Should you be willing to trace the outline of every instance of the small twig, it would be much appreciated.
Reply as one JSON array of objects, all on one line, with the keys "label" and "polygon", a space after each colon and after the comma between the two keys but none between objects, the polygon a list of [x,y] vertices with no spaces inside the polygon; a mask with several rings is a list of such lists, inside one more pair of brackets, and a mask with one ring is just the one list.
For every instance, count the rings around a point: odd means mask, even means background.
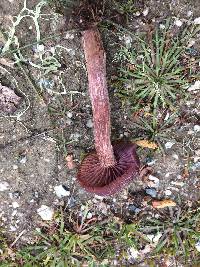
[{"label": "small twig", "polygon": [[10,248],[12,248],[22,236],[26,231],[25,228],[17,237],[14,241],[10,246]]}]

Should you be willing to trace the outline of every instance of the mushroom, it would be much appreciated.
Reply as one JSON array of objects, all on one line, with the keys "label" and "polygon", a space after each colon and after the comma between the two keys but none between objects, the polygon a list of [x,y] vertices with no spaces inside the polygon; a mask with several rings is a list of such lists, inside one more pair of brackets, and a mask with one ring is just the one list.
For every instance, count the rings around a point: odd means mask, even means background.
[{"label": "mushroom", "polygon": [[94,130],[95,147],[96,151],[89,153],[82,162],[77,176],[79,183],[86,191],[101,195],[110,195],[115,193],[121,189],[136,176],[139,170],[139,159],[136,153],[135,145],[131,143],[117,143],[112,145],[110,137],[111,133],[110,112],[110,108],[106,77],[106,57],[98,28],[94,27],[93,28],[83,31],[82,40],[85,57],[88,76],[89,92],[92,106]]}]

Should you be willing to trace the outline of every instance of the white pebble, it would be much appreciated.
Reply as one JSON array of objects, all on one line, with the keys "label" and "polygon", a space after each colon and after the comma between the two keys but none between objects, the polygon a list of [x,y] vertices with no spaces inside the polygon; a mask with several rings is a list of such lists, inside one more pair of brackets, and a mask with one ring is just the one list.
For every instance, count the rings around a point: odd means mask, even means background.
[{"label": "white pebble", "polygon": [[134,15],[138,17],[139,16],[141,15],[139,11],[137,11]]},{"label": "white pebble", "polygon": [[187,14],[188,17],[192,16],[193,12],[192,11],[188,11]]},{"label": "white pebble", "polygon": [[162,234],[158,232],[156,235],[152,234],[148,234],[147,237],[152,243],[157,244],[162,235]]},{"label": "white pebble", "polygon": [[60,198],[67,196],[70,196],[70,191],[66,190],[65,189],[62,185],[58,185],[60,186],[55,186],[54,189],[55,194]]},{"label": "white pebble", "polygon": [[12,203],[13,208],[15,209],[19,207],[19,205],[16,201]]},{"label": "white pebble", "polygon": [[79,141],[79,138],[82,136],[78,133],[74,133],[70,135],[70,140]]},{"label": "white pebble", "polygon": [[188,91],[193,91],[200,90],[200,80],[196,80],[198,81],[194,81],[196,82],[188,88]]},{"label": "white pebble", "polygon": [[66,123],[67,125],[71,125],[73,121],[72,120],[68,118],[67,120],[66,118]]},{"label": "white pebble", "polygon": [[87,215],[87,219],[91,219],[93,216],[91,212],[88,212]]},{"label": "white pebble", "polygon": [[86,124],[86,125],[88,128],[92,128],[93,127],[93,123],[91,119],[89,119]]},{"label": "white pebble", "polygon": [[17,210],[14,210],[11,215],[13,217],[17,214]]},{"label": "white pebble", "polygon": [[195,25],[200,24],[200,17],[196,17],[198,18],[195,18],[194,23]]},{"label": "white pebble", "polygon": [[4,181],[0,183],[0,192],[5,191],[9,189],[9,184],[5,181]]},{"label": "white pebble", "polygon": [[37,53],[40,53],[44,51],[44,45],[42,44],[39,45],[38,44],[35,52]]},{"label": "white pebble", "polygon": [[65,38],[66,39],[72,39],[70,40],[74,39],[74,34],[70,33],[66,33]]},{"label": "white pebble", "polygon": [[25,156],[19,161],[21,164],[25,164],[27,160],[26,156]]},{"label": "white pebble", "polygon": [[139,251],[133,247],[132,247],[128,249],[129,255],[129,257],[131,257],[135,259],[138,258],[139,254]]},{"label": "white pebble", "polygon": [[15,231],[18,229],[16,227],[11,225],[10,227],[10,231],[14,232]]},{"label": "white pebble", "polygon": [[179,159],[178,155],[177,154],[173,154],[172,157],[177,160]]},{"label": "white pebble", "polygon": [[103,196],[95,195],[94,197],[99,200],[103,200],[105,198]]},{"label": "white pebble", "polygon": [[132,41],[132,37],[130,35],[126,35],[125,34],[124,39],[126,46],[130,46],[130,45]]},{"label": "white pebble", "polygon": [[13,169],[16,170],[18,169],[18,166],[17,165],[13,165]]},{"label": "white pebble", "polygon": [[194,39],[190,39],[190,40],[187,46],[188,48],[192,47],[195,43],[195,40]]},{"label": "white pebble", "polygon": [[160,181],[158,178],[152,175],[149,175],[148,179],[152,181],[158,186],[158,185]]},{"label": "white pebble", "polygon": [[195,244],[195,247],[199,253],[200,251],[200,240]]},{"label": "white pebble", "polygon": [[172,142],[167,142],[166,144],[165,142],[165,148],[168,149],[169,149],[176,143]]},{"label": "white pebble", "polygon": [[41,205],[41,206],[38,210],[37,208],[37,212],[42,219],[45,220],[52,220],[54,214],[54,210],[51,208],[45,205]]},{"label": "white pebble", "polygon": [[149,8],[147,7],[143,10],[142,14],[143,12],[143,16],[147,16],[149,12]]},{"label": "white pebble", "polygon": [[199,132],[200,130],[200,125],[195,125],[194,127],[194,131],[197,132]]},{"label": "white pebble", "polygon": [[159,25],[160,29],[165,29],[165,25],[163,24],[161,24]]},{"label": "white pebble", "polygon": [[67,116],[68,118],[72,118],[73,117],[73,113],[71,112],[67,112]]},{"label": "white pebble", "polygon": [[157,159],[156,159],[154,160],[153,160],[149,162],[147,162],[147,165],[150,166],[154,165],[156,163]]},{"label": "white pebble", "polygon": [[172,180],[171,184],[182,187],[186,184],[183,182],[173,182]]},{"label": "white pebble", "polygon": [[183,23],[182,22],[181,20],[177,19],[176,19],[174,23],[177,27],[181,27]]},{"label": "white pebble", "polygon": [[169,196],[173,193],[168,189],[166,190],[165,190],[164,194],[167,196]]}]

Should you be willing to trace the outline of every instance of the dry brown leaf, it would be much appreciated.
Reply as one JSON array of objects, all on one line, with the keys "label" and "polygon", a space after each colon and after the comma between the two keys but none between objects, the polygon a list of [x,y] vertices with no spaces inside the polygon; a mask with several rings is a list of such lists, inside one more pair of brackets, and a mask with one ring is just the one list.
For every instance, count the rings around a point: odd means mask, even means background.
[{"label": "dry brown leaf", "polygon": [[135,142],[137,145],[145,148],[155,149],[159,147],[158,146],[155,142],[151,142],[147,140],[139,140]]},{"label": "dry brown leaf", "polygon": [[76,165],[73,160],[73,155],[68,155],[68,157],[67,155],[65,159],[66,159],[68,169],[70,169],[70,170],[75,168],[76,166]]},{"label": "dry brown leaf", "polygon": [[20,103],[21,99],[21,97],[17,96],[13,90],[7,87],[0,84],[0,111],[6,112],[6,113],[10,114],[16,111],[17,108]]},{"label": "dry brown leaf", "polygon": [[173,200],[167,199],[165,200],[156,200],[152,201],[152,204],[153,208],[162,209],[160,208],[171,207],[176,206],[176,204]]}]

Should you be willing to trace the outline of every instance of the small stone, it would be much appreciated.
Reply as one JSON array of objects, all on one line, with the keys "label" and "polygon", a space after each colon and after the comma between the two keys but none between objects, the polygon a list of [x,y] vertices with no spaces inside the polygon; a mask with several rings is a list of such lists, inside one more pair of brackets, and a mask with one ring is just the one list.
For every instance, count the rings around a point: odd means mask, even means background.
[{"label": "small stone", "polygon": [[194,156],[193,161],[194,159],[194,163],[198,163],[196,162],[200,161],[200,157],[198,156]]},{"label": "small stone", "polygon": [[67,117],[71,119],[73,117],[73,113],[71,112],[67,112]]},{"label": "small stone", "polygon": [[165,29],[165,25],[164,24],[161,24],[159,25],[160,29],[163,29],[161,30]]},{"label": "small stone", "polygon": [[177,19],[176,19],[174,23],[177,27],[181,27],[183,23],[181,20]]},{"label": "small stone", "polygon": [[177,160],[179,159],[178,155],[177,154],[173,154],[172,157]]},{"label": "small stone", "polygon": [[146,254],[152,251],[152,248],[150,244],[146,245],[145,246],[141,251],[143,254]]},{"label": "small stone", "polygon": [[187,17],[188,17],[192,16],[193,12],[192,11],[188,11],[187,13]]},{"label": "small stone", "polygon": [[14,232],[15,231],[18,229],[14,226],[10,225],[10,231]]},{"label": "small stone", "polygon": [[172,142],[166,142],[165,144],[165,148],[168,149],[169,149],[176,143]]},{"label": "small stone", "polygon": [[194,23],[195,25],[200,24],[200,17],[198,17],[194,19]]},{"label": "small stone", "polygon": [[149,8],[147,7],[143,10],[142,14],[143,12],[143,16],[147,16],[149,12]]},{"label": "small stone", "polygon": [[149,175],[148,179],[151,181],[153,181],[156,186],[156,188],[159,184],[160,180],[156,177],[152,175]]},{"label": "small stone", "polygon": [[129,47],[131,46],[132,38],[130,35],[125,35],[124,37],[125,45]]},{"label": "small stone", "polygon": [[98,207],[97,205],[98,208],[101,212],[102,213],[105,215],[107,215],[108,210],[108,206],[103,202],[98,203]]},{"label": "small stone", "polygon": [[66,118],[66,123],[67,125],[71,125],[73,121],[72,120],[68,118],[67,120]]},{"label": "small stone", "polygon": [[44,45],[42,44],[41,44],[37,45],[37,47],[36,52],[40,53],[44,51]]},{"label": "small stone", "polygon": [[191,166],[192,171],[200,170],[200,161],[197,162]]},{"label": "small stone", "polygon": [[196,82],[188,88],[188,91],[193,91],[200,90],[200,80],[196,80],[198,81],[194,81]]},{"label": "small stone", "polygon": [[200,130],[200,125],[195,125],[194,127],[194,131],[197,132],[199,132]]},{"label": "small stone", "polygon": [[129,134],[128,132],[124,132],[123,134],[126,138],[127,136],[128,138]]},{"label": "small stone", "polygon": [[200,251],[200,240],[195,244],[195,247],[199,253]]},{"label": "small stone", "polygon": [[13,208],[15,209],[19,207],[19,205],[16,201],[12,203]]},{"label": "small stone", "polygon": [[171,184],[182,187],[186,184],[183,182],[177,182],[179,181],[176,182],[172,181]]},{"label": "small stone", "polygon": [[138,11],[135,13],[133,14],[138,17],[139,16],[142,14]]},{"label": "small stone", "polygon": [[70,154],[68,155],[67,155],[65,159],[66,159],[66,163],[69,170],[71,170],[75,168],[76,166],[75,162],[74,161],[73,156],[74,155]]},{"label": "small stone", "polygon": [[41,205],[41,206],[38,210],[37,208],[37,212],[42,219],[43,220],[51,220],[53,219],[54,211],[53,209],[45,205]]},{"label": "small stone", "polygon": [[169,196],[173,193],[168,189],[166,190],[165,190],[164,194],[167,196]]},{"label": "small stone", "polygon": [[21,194],[21,192],[19,191],[15,191],[12,193],[12,197],[17,198],[15,199],[20,198]]},{"label": "small stone", "polygon": [[70,140],[77,141],[79,141],[79,138],[82,136],[78,133],[74,133],[70,135]]},{"label": "small stone", "polygon": [[128,251],[129,257],[136,259],[137,259],[139,255],[139,251],[133,247],[129,248]]},{"label": "small stone", "polygon": [[148,166],[152,166],[156,163],[157,159],[153,160],[151,159],[147,161],[147,164]]},{"label": "small stone", "polygon": [[22,164],[25,164],[27,160],[27,158],[28,157],[24,156],[18,161]]},{"label": "small stone", "polygon": [[4,191],[9,190],[9,184],[5,181],[1,182],[0,183],[0,192]]},{"label": "small stone", "polygon": [[152,243],[157,244],[162,235],[162,234],[158,232],[156,235],[152,234],[147,235],[148,238]]},{"label": "small stone", "polygon": [[38,198],[39,196],[39,194],[36,190],[33,194],[35,198]]},{"label": "small stone", "polygon": [[66,33],[65,38],[66,39],[70,39],[70,40],[74,39],[74,34],[72,33]]},{"label": "small stone", "polygon": [[14,165],[12,166],[14,170],[17,170],[18,168],[18,166],[16,165]]},{"label": "small stone", "polygon": [[87,215],[87,219],[91,219],[93,216],[91,212],[88,212]]},{"label": "small stone", "polygon": [[188,48],[192,47],[195,43],[195,40],[194,39],[190,39],[189,44],[188,42],[187,48]]},{"label": "small stone", "polygon": [[68,199],[67,205],[70,209],[71,208],[75,206],[76,202],[75,198],[71,197]]},{"label": "small stone", "polygon": [[103,196],[95,195],[94,197],[99,200],[103,200],[105,198]]},{"label": "small stone", "polygon": [[66,190],[66,188],[62,185],[58,185],[60,186],[55,186],[54,189],[55,194],[60,198],[67,196],[70,196],[70,191]]},{"label": "small stone", "polygon": [[132,204],[129,204],[128,209],[131,213],[138,213],[142,210],[141,209]]},{"label": "small stone", "polygon": [[86,124],[86,125],[88,128],[92,128],[93,127],[93,123],[91,119],[89,119]]},{"label": "small stone", "polygon": [[144,191],[149,195],[154,198],[157,196],[157,193],[155,189],[153,188],[149,188]]},{"label": "small stone", "polygon": [[11,216],[13,217],[17,214],[17,210],[16,209],[12,212]]}]

